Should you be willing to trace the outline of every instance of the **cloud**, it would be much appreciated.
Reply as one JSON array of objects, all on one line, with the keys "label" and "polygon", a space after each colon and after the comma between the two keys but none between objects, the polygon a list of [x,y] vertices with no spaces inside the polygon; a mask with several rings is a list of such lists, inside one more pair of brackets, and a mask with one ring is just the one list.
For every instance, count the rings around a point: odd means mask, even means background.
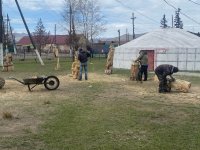
[{"label": "cloud", "polygon": [[44,0],[45,5],[49,8],[48,9],[59,11],[61,11],[63,7],[64,3],[64,0],[56,0],[56,2],[53,0],[49,1],[51,0]]},{"label": "cloud", "polygon": [[[40,10],[43,9],[48,9],[46,8],[53,10],[60,10],[62,8],[64,1],[65,0],[56,0],[56,3],[54,0],[50,1],[52,0],[20,0],[20,1],[18,0],[19,6],[24,9],[28,9],[34,11]],[[16,3],[15,0],[8,0],[3,3],[3,4],[10,7],[10,8],[13,7],[13,8],[16,7]]]},{"label": "cloud", "polygon": [[[41,4],[40,6],[41,0],[21,0],[19,1],[18,2],[18,3],[20,7],[21,8],[25,9],[34,10],[34,11],[42,9]],[[3,4],[10,7],[10,8],[15,7],[17,7],[16,4],[15,0],[8,0],[3,3]]]},{"label": "cloud", "polygon": [[[125,33],[127,28],[131,34],[132,30],[132,22],[131,18],[133,12],[136,18],[135,23],[135,33],[140,33],[147,32],[160,27],[160,21],[164,13],[168,21],[168,25],[172,24],[171,23],[172,17],[175,13],[175,9],[166,4],[163,0],[125,0],[96,0],[95,3],[101,7],[101,11],[105,17],[107,24],[107,29],[106,33],[103,33],[102,36],[117,36],[118,34],[117,30],[120,29],[121,33]],[[25,18],[30,27],[30,30],[34,28],[39,18],[41,18],[47,30],[51,30],[51,33],[54,33],[54,25],[58,23],[58,32],[67,32],[63,28],[67,25],[62,22],[61,12],[62,12],[64,8],[64,0],[18,0]],[[198,12],[200,7],[186,0],[166,0],[177,8],[180,7],[182,12],[186,13],[189,16],[200,22],[200,16]],[[16,24],[14,29],[21,31],[20,24],[24,28],[23,24],[15,3],[15,0],[4,0],[3,3],[5,14],[8,13],[11,19],[11,24]],[[195,23],[189,19],[182,15],[180,15],[186,30],[192,30],[198,32],[200,28],[200,25]]]}]

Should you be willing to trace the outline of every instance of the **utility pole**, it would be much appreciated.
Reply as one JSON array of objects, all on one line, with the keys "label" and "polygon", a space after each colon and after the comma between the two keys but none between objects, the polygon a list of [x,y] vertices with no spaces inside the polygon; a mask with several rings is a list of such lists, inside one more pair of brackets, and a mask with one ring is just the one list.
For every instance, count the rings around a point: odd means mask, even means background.
[{"label": "utility pole", "polygon": [[8,20],[8,15],[7,13],[6,26],[6,32],[5,36],[6,42],[6,50],[5,51],[7,56],[8,50],[8,43],[9,39],[8,26],[9,18]]},{"label": "utility pole", "polygon": [[70,15],[70,23],[69,21],[70,25],[69,33],[70,39],[70,49],[71,47],[71,39],[72,25],[72,13],[71,2],[70,5],[70,13],[69,11]]},{"label": "utility pole", "polygon": [[70,22],[69,36],[70,52],[71,51],[70,53],[72,54],[72,61],[74,61],[74,51],[72,47],[72,10],[71,1],[70,3],[70,13],[69,11],[70,15],[70,20],[69,24]]},{"label": "utility pole", "polygon": [[173,18],[173,14],[172,17],[172,29],[174,27],[173,22],[174,22]]},{"label": "utility pole", "polygon": [[18,53],[16,51],[17,48],[16,47],[15,36],[13,35],[12,28],[10,22],[8,14],[7,17],[9,21],[9,26],[12,39],[14,51],[14,54]]},{"label": "utility pole", "polygon": [[56,37],[56,33],[57,27],[56,29],[56,25],[55,23],[54,35],[55,33],[54,37],[55,35],[54,39],[55,37],[55,42],[54,40],[55,44],[54,42],[55,46],[57,44]]},{"label": "utility pole", "polygon": [[136,18],[135,16],[134,18],[134,13],[132,13],[132,17],[131,20],[132,18],[133,30],[133,39],[135,39],[135,26],[134,28],[135,24],[134,26],[135,23],[134,22]]},{"label": "utility pole", "polygon": [[73,54],[72,61],[76,60],[75,59],[75,43],[76,45],[75,40],[76,36],[75,29],[74,19],[74,15],[72,15],[72,49],[73,49],[72,53],[73,51],[72,56]]},{"label": "utility pole", "polygon": [[128,29],[126,27],[126,42],[128,42]]},{"label": "utility pole", "polygon": [[129,32],[127,36],[128,36],[128,43],[129,41]]},{"label": "utility pole", "polygon": [[119,38],[119,47],[120,45],[120,29],[118,30]]},{"label": "utility pole", "polygon": [[37,50],[32,37],[29,30],[25,20],[22,12],[17,0],[15,0],[17,6],[19,11],[24,24],[28,34],[31,42],[33,46],[37,56],[38,56],[39,62],[40,60],[41,65],[45,65],[44,64],[39,54],[38,50]]},{"label": "utility pole", "polygon": [[2,8],[2,0],[0,0],[0,65],[3,66],[3,21]]}]

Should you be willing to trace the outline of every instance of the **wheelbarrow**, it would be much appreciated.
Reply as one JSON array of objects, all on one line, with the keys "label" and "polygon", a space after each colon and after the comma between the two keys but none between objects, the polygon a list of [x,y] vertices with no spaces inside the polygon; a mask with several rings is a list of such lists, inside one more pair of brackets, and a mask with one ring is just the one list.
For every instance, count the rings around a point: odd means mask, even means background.
[{"label": "wheelbarrow", "polygon": [[56,90],[59,86],[60,82],[58,78],[55,76],[40,76],[42,77],[31,78],[27,78],[23,79],[23,81],[17,79],[12,77],[8,77],[11,79],[13,79],[19,82],[24,85],[27,85],[30,92],[34,87],[38,86],[36,85],[44,84],[44,87],[48,90]]}]

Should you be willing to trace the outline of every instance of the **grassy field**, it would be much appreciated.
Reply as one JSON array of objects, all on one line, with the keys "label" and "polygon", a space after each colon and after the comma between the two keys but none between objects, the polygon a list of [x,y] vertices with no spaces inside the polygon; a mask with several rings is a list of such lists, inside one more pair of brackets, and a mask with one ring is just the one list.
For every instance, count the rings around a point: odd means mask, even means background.
[{"label": "grassy field", "polygon": [[[105,59],[92,59],[89,63],[89,81],[81,81],[73,80],[70,76],[71,60],[61,60],[61,69],[58,71],[54,71],[55,62],[51,60],[45,61],[46,66],[41,66],[33,61],[15,61],[15,72],[1,72],[0,76],[5,78],[12,76],[22,79],[28,76],[49,75],[53,74],[58,76],[61,82],[59,89],[54,91],[46,91],[43,86],[36,87],[31,93],[26,87],[8,79],[4,88],[0,92],[0,150],[138,150],[198,150],[200,146],[200,96],[199,92],[200,88],[200,77],[177,76],[175,77],[187,80],[192,82],[192,87],[190,93],[179,93],[175,91],[169,94],[159,94],[157,91],[157,83],[150,80],[141,84],[133,81],[129,81],[129,70],[114,70],[114,74],[108,76],[104,74]],[[12,117],[5,119],[2,114],[11,113]]]}]

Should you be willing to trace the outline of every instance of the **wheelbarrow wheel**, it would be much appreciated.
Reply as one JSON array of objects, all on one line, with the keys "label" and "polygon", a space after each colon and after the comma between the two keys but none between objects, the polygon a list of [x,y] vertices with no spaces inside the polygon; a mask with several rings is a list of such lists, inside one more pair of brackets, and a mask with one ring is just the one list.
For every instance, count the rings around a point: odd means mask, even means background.
[{"label": "wheelbarrow wheel", "polygon": [[60,82],[58,78],[55,76],[49,76],[45,79],[44,84],[45,88],[49,90],[56,90],[59,86]]}]

